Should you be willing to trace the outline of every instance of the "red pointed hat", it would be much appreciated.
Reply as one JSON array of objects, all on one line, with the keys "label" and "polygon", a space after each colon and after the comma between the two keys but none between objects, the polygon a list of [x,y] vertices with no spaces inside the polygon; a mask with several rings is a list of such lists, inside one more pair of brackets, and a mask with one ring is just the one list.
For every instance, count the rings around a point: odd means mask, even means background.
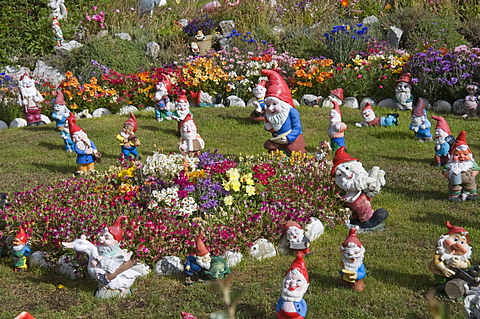
[{"label": "red pointed hat", "polygon": [[448,232],[443,235],[461,234],[465,235],[467,239],[467,244],[470,244],[470,239],[468,235],[468,233],[464,228],[457,226],[452,226],[449,221],[446,221],[446,226],[449,230]]},{"label": "red pointed hat", "polygon": [[73,112],[70,112],[70,116],[67,119],[68,124],[69,128],[70,136],[73,137],[74,133],[79,132],[85,132],[77,125],[76,124],[76,120],[75,116]]},{"label": "red pointed hat", "polygon": [[333,106],[334,104],[333,110],[337,111],[339,113],[340,117],[342,117],[342,113],[341,112],[340,107],[336,101],[332,101]]},{"label": "red pointed hat", "polygon": [[411,78],[411,74],[409,73],[406,73],[402,74],[396,82],[395,85],[396,86],[401,82],[405,82],[411,85],[412,85]]},{"label": "red pointed hat", "polygon": [[297,222],[293,221],[289,221],[285,222],[284,226],[284,230],[286,231],[291,227],[296,227],[300,229],[302,229],[302,228]]},{"label": "red pointed hat", "polygon": [[21,81],[26,77],[30,78],[31,80],[31,77],[27,74],[29,73],[24,73],[19,79],[19,81]]},{"label": "red pointed hat", "polygon": [[344,90],[342,88],[339,88],[332,90],[329,92],[337,97],[343,102],[344,98]]},{"label": "red pointed hat", "polygon": [[24,311],[17,315],[14,319],[35,319],[32,315],[27,312]]},{"label": "red pointed hat", "polygon": [[305,262],[302,254],[297,254],[296,258],[286,273],[287,275],[291,270],[295,269],[299,270],[301,273],[305,278],[308,284],[309,280],[308,273],[307,271]]},{"label": "red pointed hat", "polygon": [[138,127],[138,123],[136,118],[134,114],[132,113],[130,113],[130,117],[124,122],[124,125],[130,124],[133,128],[134,134],[137,131]]},{"label": "red pointed hat", "polygon": [[121,224],[122,220],[126,220],[128,218],[125,216],[121,216],[117,218],[113,225],[112,225],[108,227],[107,228],[110,234],[112,234],[115,240],[119,242],[123,239],[123,232],[121,226]]},{"label": "red pointed hat", "polygon": [[435,120],[437,121],[437,125],[436,125],[435,129],[439,129],[443,130],[449,135],[451,134],[450,129],[448,124],[444,118],[440,116],[436,116],[432,115],[431,117]]},{"label": "red pointed hat", "polygon": [[188,103],[188,99],[186,95],[186,90],[182,90],[180,94],[179,93],[177,100],[176,98],[176,102],[184,102]]},{"label": "red pointed hat", "polygon": [[57,93],[56,97],[54,101],[54,104],[62,105],[66,105],[66,104],[64,100],[64,96],[62,91],[61,90],[57,90],[56,93]]},{"label": "red pointed hat", "polygon": [[288,86],[280,74],[275,71],[267,69],[264,69],[260,72],[268,77],[268,85],[265,97],[275,97],[282,101],[287,103],[294,107],[294,105],[290,90]]},{"label": "red pointed hat", "polygon": [[190,313],[188,313],[181,311],[180,313],[183,319],[198,319]]},{"label": "red pointed hat", "polygon": [[195,249],[195,253],[197,257],[202,257],[208,254],[209,252],[209,251],[206,247],[202,239],[204,235],[203,231],[201,231],[199,235],[196,239],[195,241],[196,245]]},{"label": "red pointed hat", "polygon": [[27,236],[22,226],[19,227],[19,231],[16,235],[15,238],[18,238],[22,243],[26,243],[27,241]]},{"label": "red pointed hat", "polygon": [[461,131],[458,135],[454,144],[454,145],[451,146],[450,151],[451,153],[455,151],[458,147],[462,146],[466,146],[469,151],[468,143],[467,145],[466,138],[466,133],[465,131]]},{"label": "red pointed hat", "polygon": [[168,93],[170,93],[171,89],[172,89],[172,85],[170,79],[167,75],[163,74],[159,74],[159,79],[164,85]]},{"label": "red pointed hat", "polygon": [[335,153],[335,156],[333,160],[333,166],[331,172],[331,176],[334,177],[337,166],[345,162],[350,161],[360,161],[360,160],[356,158],[352,158],[345,150],[345,146],[341,146]]},{"label": "red pointed hat", "polygon": [[190,91],[189,94],[191,98],[195,104],[195,106],[198,106],[200,103],[200,97],[201,91],[197,92]]},{"label": "red pointed hat", "polygon": [[[187,113],[187,114],[184,118],[179,124],[179,128],[181,128],[185,123],[189,121],[193,121],[193,118],[191,113]],[[196,128],[196,125],[194,121],[195,126]]]},{"label": "red pointed hat", "polygon": [[364,107],[362,111],[362,112],[369,109],[370,110],[374,111],[369,102],[367,102]]},{"label": "red pointed hat", "polygon": [[345,241],[343,242],[342,247],[346,247],[349,243],[353,243],[359,247],[362,247],[362,245],[357,236],[357,226],[353,227],[352,226],[349,230],[349,233]]},{"label": "red pointed hat", "polygon": [[266,81],[262,79],[262,80],[258,82],[256,86],[261,86],[265,88],[266,88],[267,84],[267,83]]},{"label": "red pointed hat", "polygon": [[420,117],[425,115],[425,110],[424,99],[422,98],[418,98],[417,103],[414,109],[413,109],[411,114],[417,117]]}]

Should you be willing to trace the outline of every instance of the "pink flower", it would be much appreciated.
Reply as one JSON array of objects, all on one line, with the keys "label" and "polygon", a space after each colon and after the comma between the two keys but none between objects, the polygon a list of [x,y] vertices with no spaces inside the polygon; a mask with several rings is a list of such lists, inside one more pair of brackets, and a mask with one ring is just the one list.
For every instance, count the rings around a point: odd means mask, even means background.
[{"label": "pink flower", "polygon": [[360,78],[364,77],[360,74],[358,74],[357,77],[358,79],[362,79]]},{"label": "pink flower", "polygon": [[92,7],[94,11],[96,11],[98,7],[96,6],[94,6]]}]

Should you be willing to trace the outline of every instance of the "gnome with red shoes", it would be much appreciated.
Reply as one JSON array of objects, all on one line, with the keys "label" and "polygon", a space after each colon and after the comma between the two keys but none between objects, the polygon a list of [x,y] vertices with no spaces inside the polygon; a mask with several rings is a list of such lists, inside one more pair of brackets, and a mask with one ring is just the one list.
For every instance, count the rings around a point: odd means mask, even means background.
[{"label": "gnome with red shoes", "polygon": [[427,115],[424,103],[425,103],[423,99],[419,98],[416,105],[411,114],[411,122],[408,128],[413,131],[418,141],[422,142],[429,141],[433,141],[432,135],[430,130],[431,124],[427,117]]},{"label": "gnome with red shoes", "polygon": [[477,200],[478,198],[476,181],[475,179],[479,172],[480,167],[473,158],[473,155],[466,141],[466,132],[464,131],[459,133],[455,142],[450,149],[450,158],[443,169],[443,174],[449,181],[448,187],[449,191],[449,200],[457,202],[467,200]]},{"label": "gnome with red shoes", "polygon": [[252,106],[256,107],[250,116],[250,120],[258,122],[259,121],[265,121],[265,95],[267,90],[266,88],[267,84],[265,80],[260,80],[253,90],[254,97],[253,97],[247,102],[247,106]]},{"label": "gnome with red shoes", "polygon": [[395,96],[394,101],[398,110],[411,110],[413,107],[413,103],[414,97],[411,93],[412,89],[411,73],[405,73],[400,76],[395,85]]},{"label": "gnome with red shoes", "polygon": [[202,276],[204,271],[210,269],[211,264],[211,260],[210,253],[203,241],[204,234],[202,230],[199,235],[194,242],[196,243],[195,250],[195,255],[189,255],[184,265],[184,269],[187,276],[185,282],[186,285],[190,285],[194,283],[192,276],[199,282],[203,282]]},{"label": "gnome with red shoes", "polygon": [[296,254],[300,253],[304,256],[309,255],[311,252],[309,248],[310,246],[310,240],[304,235],[304,231],[298,223],[294,221],[287,221],[284,225],[284,232],[287,240],[287,244],[286,246]]},{"label": "gnome with red shoes", "polygon": [[398,126],[398,121],[399,113],[389,114],[385,117],[376,117],[373,109],[370,103],[366,103],[362,111],[363,121],[355,124],[357,127],[368,126],[382,126],[386,127],[393,126]]},{"label": "gnome with red shoes", "polygon": [[346,124],[342,122],[342,116],[339,105],[336,101],[332,101],[334,106],[330,112],[330,123],[328,129],[328,134],[330,138],[330,145],[332,149],[332,152],[336,152],[341,146],[346,146],[344,136],[344,132],[347,128]]},{"label": "gnome with red shoes", "polygon": [[179,121],[180,136],[181,138],[179,144],[179,148],[180,152],[187,153],[192,153],[192,152],[196,153],[201,151],[205,147],[205,143],[197,131],[197,127],[195,123],[192,118],[192,114],[189,113],[180,123]]},{"label": "gnome with red shoes", "polygon": [[170,80],[166,74],[160,74],[159,79],[160,80],[156,86],[156,92],[153,98],[154,103],[155,115],[157,121],[169,120],[173,119],[171,117],[172,112],[170,110],[170,100],[168,96],[171,90],[172,86]]},{"label": "gnome with red shoes", "polygon": [[272,137],[264,143],[264,148],[271,152],[278,150],[283,150],[289,157],[294,152],[305,153],[305,144],[300,117],[298,110],[294,108],[293,100],[291,95],[290,90],[280,74],[272,70],[263,69],[261,73],[268,77],[268,84],[265,101],[266,121],[264,129],[272,133]]},{"label": "gnome with red shoes", "polygon": [[343,285],[352,289],[357,292],[361,292],[366,288],[363,279],[366,275],[366,270],[363,262],[365,249],[357,237],[357,232],[358,226],[350,227],[348,236],[340,248],[341,260],[339,264],[340,272],[339,270]]},{"label": "gnome with red shoes", "polygon": [[74,149],[77,154],[77,158],[76,162],[78,166],[76,174],[85,174],[94,171],[95,161],[100,159],[101,155],[98,151],[93,141],[89,139],[85,131],[82,130],[76,123],[75,115],[70,112],[70,116],[67,120],[69,127],[70,134],[71,138],[74,143]]},{"label": "gnome with red shoes", "polygon": [[455,140],[454,136],[450,135],[450,129],[448,124],[444,118],[440,116],[433,116],[432,114],[432,118],[437,121],[437,124],[434,131],[435,135],[435,163],[434,165],[438,167],[443,166],[447,163],[450,157],[450,151],[451,145],[455,144]]},{"label": "gnome with red shoes", "polygon": [[340,107],[343,103],[344,99],[344,90],[341,88],[336,88],[338,89],[331,90],[329,94],[325,100],[323,101],[322,106],[323,107],[333,108],[334,106],[333,102],[336,102]]},{"label": "gnome with red shoes", "polygon": [[335,154],[333,161],[333,165],[330,176],[335,177],[337,185],[347,193],[342,197],[346,200],[346,205],[352,212],[350,220],[350,224],[359,226],[361,232],[369,232],[379,230],[383,230],[383,222],[389,214],[385,209],[381,208],[374,211],[371,205],[371,198],[380,193],[381,187],[385,185],[385,172],[375,165],[368,173],[363,167],[361,162],[357,158],[353,158],[345,151],[345,147],[341,147]]},{"label": "gnome with red shoes", "polygon": [[303,297],[309,286],[309,279],[308,274],[303,256],[303,254],[297,254],[296,258],[287,272],[282,284],[282,292],[281,296],[278,300],[276,307],[276,319],[301,319],[305,318],[307,311],[307,305]]},{"label": "gnome with red shoes", "polygon": [[28,240],[27,236],[23,228],[20,225],[19,231],[13,240],[12,245],[11,252],[13,267],[15,272],[20,271],[26,271],[28,267],[27,262],[27,257],[31,255],[31,250],[27,244]]},{"label": "gnome with red shoes", "polygon": [[140,159],[139,152],[138,154],[137,146],[140,146],[140,142],[138,138],[137,138],[135,134],[138,128],[138,123],[136,118],[134,114],[130,112],[130,117],[124,122],[122,130],[120,132],[115,138],[120,141],[121,149],[123,154],[125,158],[129,158]]}]

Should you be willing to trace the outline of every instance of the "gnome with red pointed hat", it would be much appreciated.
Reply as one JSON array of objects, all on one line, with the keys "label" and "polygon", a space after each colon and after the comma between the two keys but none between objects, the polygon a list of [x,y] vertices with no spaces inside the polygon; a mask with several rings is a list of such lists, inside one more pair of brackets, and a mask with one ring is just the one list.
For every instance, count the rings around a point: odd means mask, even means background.
[{"label": "gnome with red pointed hat", "polygon": [[340,274],[343,285],[348,287],[356,291],[361,292],[366,288],[363,279],[366,275],[366,270],[363,262],[365,249],[364,247],[357,237],[358,226],[354,226],[349,229],[349,233],[346,239],[343,243],[340,248],[341,260],[339,264]]},{"label": "gnome with red pointed hat", "polygon": [[287,240],[287,247],[295,253],[295,254],[300,253],[304,256],[309,255],[311,252],[309,248],[310,246],[310,241],[308,237],[304,235],[304,231],[302,227],[297,222],[293,221],[287,221],[284,225],[284,230],[285,236]]},{"label": "gnome with red pointed hat", "polygon": [[330,91],[329,95],[325,99],[322,104],[322,108],[323,107],[333,108],[334,106],[333,102],[336,102],[340,107],[343,103],[344,99],[344,90],[341,88],[337,88],[335,89]]},{"label": "gnome with red pointed hat", "polygon": [[19,231],[14,238],[12,243],[13,245],[11,251],[12,260],[14,271],[22,271],[27,270],[28,266],[27,265],[27,257],[31,255],[31,250],[27,244],[28,239],[23,227],[20,226]]},{"label": "gnome with red pointed hat", "polygon": [[57,131],[60,132],[65,145],[65,151],[74,152],[74,145],[69,132],[67,119],[70,115],[70,112],[66,106],[63,93],[61,90],[56,90],[56,96],[52,101],[53,107],[52,118],[55,120],[56,124]]},{"label": "gnome with red pointed hat", "polygon": [[186,118],[189,113],[192,120],[193,119],[193,115],[190,110],[190,107],[188,99],[186,95],[186,91],[182,89],[182,91],[178,96],[175,102],[175,110],[172,115],[172,118],[178,122],[177,134],[180,138],[180,132],[181,122]]},{"label": "gnome with red pointed hat", "polygon": [[342,122],[342,116],[339,105],[336,101],[332,101],[334,106],[330,112],[330,123],[328,129],[328,134],[330,138],[330,145],[332,149],[332,152],[336,152],[340,147],[345,146],[344,132],[347,128],[346,124]]},{"label": "gnome with red pointed hat", "polygon": [[466,132],[463,131],[459,133],[455,142],[450,149],[450,158],[444,167],[443,174],[449,181],[448,187],[449,189],[449,199],[453,201],[474,200],[478,200],[477,188],[475,179],[479,172],[480,167],[473,158],[473,155],[466,141]]},{"label": "gnome with red pointed hat", "polygon": [[414,97],[411,93],[412,89],[411,73],[406,73],[401,75],[395,84],[395,96],[394,100],[396,105],[396,108],[400,110],[411,110],[413,107],[413,103]]},{"label": "gnome with red pointed hat", "polygon": [[173,119],[171,117],[172,113],[170,109],[170,100],[168,96],[172,88],[171,82],[168,76],[164,74],[159,74],[159,81],[156,87],[156,92],[153,98],[155,111],[155,116],[157,121],[169,120]]},{"label": "gnome with red pointed hat", "polygon": [[180,130],[180,141],[178,146],[180,151],[186,153],[198,153],[204,148],[205,144],[204,140],[200,136],[197,131],[197,127],[195,123],[192,118],[192,114],[189,113],[179,124]]},{"label": "gnome with red pointed hat", "polygon": [[268,83],[263,79],[261,79],[252,90],[254,96],[247,102],[247,106],[254,106],[255,108],[253,112],[251,113],[250,118],[253,121],[265,121],[265,95],[267,91],[266,87]]},{"label": "gnome with red pointed hat", "polygon": [[373,231],[383,229],[382,224],[389,214],[385,209],[381,208],[374,211],[371,205],[371,198],[380,192],[381,187],[385,185],[385,172],[375,165],[368,173],[363,167],[361,162],[357,158],[353,158],[345,151],[345,147],[341,147],[335,154],[333,161],[333,165],[330,176],[335,177],[337,185],[347,193],[342,197],[346,200],[346,205],[352,212],[350,220],[350,224],[359,226],[361,231]]},{"label": "gnome with red pointed hat", "polygon": [[398,126],[398,120],[399,114],[397,113],[389,114],[385,117],[376,117],[373,109],[368,101],[363,108],[362,113],[363,121],[355,124],[357,127],[368,126],[383,126],[387,127],[392,126]]},{"label": "gnome with red pointed hat", "polygon": [[77,155],[77,158],[76,162],[78,167],[76,174],[83,174],[88,173],[94,171],[95,161],[100,159],[101,155],[98,151],[93,141],[89,139],[85,131],[84,131],[76,124],[76,120],[75,115],[71,112],[69,117],[67,119],[68,124],[71,138],[74,143],[74,149]]},{"label": "gnome with red pointed hat", "polygon": [[281,296],[278,300],[276,307],[276,318],[279,319],[289,319],[287,318],[301,319],[305,318],[307,311],[307,305],[303,297],[309,286],[309,278],[304,259],[302,254],[297,254],[296,258],[287,272],[282,284],[282,292]]},{"label": "gnome with red pointed hat", "polygon": [[120,141],[122,153],[125,158],[129,158],[140,159],[137,147],[141,145],[139,140],[135,134],[138,128],[138,123],[136,118],[134,114],[131,112],[129,117],[124,123],[121,131],[115,138]]},{"label": "gnome with red pointed hat", "polygon": [[37,89],[35,85],[35,81],[25,72],[20,78],[18,84],[19,89],[18,100],[18,104],[23,107],[23,111],[25,115],[28,126],[41,125],[46,124],[41,118],[41,111],[42,107],[40,103],[44,101],[44,100],[41,94]]},{"label": "gnome with red pointed hat", "polygon": [[286,83],[280,74],[272,70],[265,69],[260,72],[268,77],[268,84],[265,101],[266,107],[266,117],[265,130],[272,132],[272,137],[264,143],[264,148],[271,152],[277,150],[283,150],[289,156],[294,152],[305,153],[305,144],[300,117],[298,110],[294,108],[293,100],[289,89]]},{"label": "gnome with red pointed hat", "polygon": [[434,131],[435,135],[435,166],[439,167],[445,165],[448,161],[450,157],[450,148],[455,142],[455,137],[450,134],[450,130],[449,126],[447,122],[443,117],[439,116],[434,116],[430,116],[437,121],[437,124]]},{"label": "gnome with red pointed hat", "polygon": [[415,107],[411,113],[411,122],[408,128],[413,131],[418,141],[422,142],[429,141],[433,141],[432,135],[430,130],[431,124],[427,117],[427,113],[425,107],[425,102],[423,98],[419,98]]},{"label": "gnome with red pointed hat", "polygon": [[204,234],[202,230],[195,240],[195,255],[189,255],[184,265],[184,269],[186,274],[185,284],[190,285],[194,283],[192,277],[199,282],[203,282],[202,276],[204,271],[210,269],[211,263],[210,251],[208,250],[203,241]]}]

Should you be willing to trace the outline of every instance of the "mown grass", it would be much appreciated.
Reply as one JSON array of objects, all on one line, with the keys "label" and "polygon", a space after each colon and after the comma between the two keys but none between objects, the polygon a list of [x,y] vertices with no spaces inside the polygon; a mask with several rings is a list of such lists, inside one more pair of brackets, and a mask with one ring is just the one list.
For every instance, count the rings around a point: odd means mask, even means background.
[{"label": "mown grass", "polygon": [[[447,200],[447,183],[439,168],[432,167],[434,143],[418,143],[408,129],[410,112],[400,114],[400,126],[389,128],[357,128],[353,125],[360,120],[360,110],[342,109],[343,120],[348,126],[346,133],[347,150],[352,156],[360,159],[367,170],[376,164],[386,171],[387,184],[372,201],[374,208],[384,207],[391,213],[386,222],[387,231],[371,234],[360,234],[359,238],[366,248],[367,288],[364,293],[359,294],[342,287],[337,271],[339,256],[338,248],[346,237],[346,229],[341,225],[334,229],[327,229],[325,234],[313,243],[312,254],[306,261],[310,278],[310,287],[305,297],[309,310],[306,318],[431,318],[427,305],[426,293],[433,285],[433,277],[426,266],[434,254],[437,238],[446,232],[445,220],[469,230],[474,249],[473,262],[479,260],[475,250],[480,240],[480,222],[478,218],[478,202],[452,203]],[[183,286],[183,278],[157,276],[152,273],[136,281],[134,294],[126,299],[98,300],[93,297],[94,282],[81,280],[73,281],[53,272],[36,270],[23,273],[13,273],[9,266],[10,258],[1,258],[0,263],[0,304],[0,318],[12,318],[21,311],[28,311],[38,319],[77,318],[180,318],[179,311],[191,312],[204,319],[208,313],[224,308],[220,294],[206,285]],[[0,134],[2,149],[0,153],[0,192],[20,191],[56,179],[70,177],[75,171],[75,154],[63,152],[63,143],[51,124],[43,127],[2,130]],[[263,152],[263,142],[268,136],[259,123],[252,123],[246,120],[251,110],[238,108],[196,108],[191,111],[208,150],[216,149],[225,154],[255,154]],[[233,269],[236,273],[233,289],[247,288],[247,292],[238,307],[237,318],[275,318],[275,305],[280,293],[281,282],[292,261],[292,257],[278,256],[264,261],[256,261],[246,257],[242,263]],[[114,137],[127,117],[112,116],[103,118],[78,120],[78,123],[94,141],[103,155],[102,163],[97,165],[98,171],[106,171],[110,165],[117,165],[120,149]],[[145,159],[156,147],[168,152],[176,152],[176,122],[154,122],[153,113],[142,113],[138,115],[139,125],[138,135],[142,143],[140,150]],[[319,141],[327,139],[328,115],[329,110],[300,107],[308,151],[313,153]],[[479,119],[467,119],[446,115],[454,136],[462,130],[467,130],[467,140],[476,158],[480,151]],[[465,318],[462,303],[448,301],[453,318]],[[392,110],[375,108],[377,116],[384,116]],[[59,283],[66,288],[58,288]]]}]

